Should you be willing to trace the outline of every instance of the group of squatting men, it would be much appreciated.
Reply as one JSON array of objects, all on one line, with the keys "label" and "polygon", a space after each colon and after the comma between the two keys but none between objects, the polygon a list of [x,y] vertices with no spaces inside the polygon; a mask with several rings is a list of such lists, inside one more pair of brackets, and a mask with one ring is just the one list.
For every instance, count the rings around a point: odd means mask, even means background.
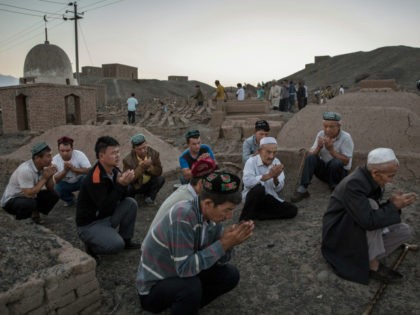
[{"label": "group of squatting men", "polygon": [[[382,259],[412,237],[413,230],[401,221],[401,210],[415,202],[416,193],[394,193],[387,201],[382,201],[385,185],[391,182],[397,174],[399,163],[393,150],[388,148],[376,148],[368,153],[366,164],[351,171],[354,144],[350,134],[341,129],[341,115],[334,112],[324,112],[322,126],[305,158],[300,183],[289,203],[280,194],[285,184],[285,167],[277,157],[278,150],[276,138],[269,136],[270,126],[266,120],[258,120],[255,124],[254,134],[244,141],[242,158],[244,165],[242,180],[233,174],[219,169],[210,145],[202,144],[199,130],[191,130],[186,133],[187,149],[180,155],[181,185],[161,205],[142,243],[133,241],[138,205],[134,195],[142,193],[146,204],[155,205],[156,195],[165,183],[159,152],[149,146],[143,133],[131,137],[132,150],[123,160],[123,169],[119,170],[120,154],[118,141],[110,136],[98,137],[95,146],[96,163],[92,166],[84,153],[73,148],[73,139],[65,136],[57,140],[58,154],[52,158],[51,149],[45,142],[35,144],[31,149],[32,158],[19,166],[12,174],[1,200],[1,207],[18,219],[32,218],[35,223],[41,223],[40,213],[47,215],[61,198],[67,207],[76,205],[76,221],[78,235],[85,245],[87,253],[98,260],[100,255],[117,253],[125,249],[142,249],[136,280],[136,287],[143,309],[157,313],[169,308],[172,314],[198,314],[199,309],[236,286],[240,278],[238,269],[229,263],[233,248],[248,239],[253,233],[255,220],[290,219],[297,215],[298,209],[295,204],[310,196],[308,188],[314,175],[327,184],[332,192],[323,220],[321,249],[324,257],[338,275],[349,280],[365,284],[372,278],[388,283],[400,281],[403,275],[380,263]],[[221,223],[233,218],[233,212],[243,201],[243,206],[238,222],[227,226]]]}]

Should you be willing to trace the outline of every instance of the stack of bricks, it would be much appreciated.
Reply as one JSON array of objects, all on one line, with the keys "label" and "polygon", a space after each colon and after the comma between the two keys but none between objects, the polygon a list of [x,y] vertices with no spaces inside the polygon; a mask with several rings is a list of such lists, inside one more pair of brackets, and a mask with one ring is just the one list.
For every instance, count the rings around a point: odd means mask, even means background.
[{"label": "stack of bricks", "polygon": [[[17,314],[45,315],[46,314],[62,315],[79,314],[95,314],[100,306],[100,290],[95,271],[96,269],[96,263],[94,259],[85,253],[76,248],[72,247],[69,243],[55,236],[61,246],[58,250],[54,249],[57,256],[58,264],[50,268],[36,272],[30,276],[26,282],[20,283],[16,283],[10,290],[0,293],[0,314],[8,315]],[[47,232],[51,233],[48,229],[43,229]]]}]

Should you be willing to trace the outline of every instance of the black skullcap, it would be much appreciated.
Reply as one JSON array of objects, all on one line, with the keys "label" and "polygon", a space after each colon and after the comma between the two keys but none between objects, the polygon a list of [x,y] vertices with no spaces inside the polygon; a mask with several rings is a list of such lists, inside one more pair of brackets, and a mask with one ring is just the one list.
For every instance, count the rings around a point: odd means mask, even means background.
[{"label": "black skullcap", "polygon": [[191,138],[196,138],[200,137],[200,133],[199,130],[189,130],[185,135],[185,136],[187,140]]},{"label": "black skullcap", "polygon": [[219,194],[229,194],[237,192],[239,188],[240,184],[240,179],[236,175],[226,172],[222,171],[218,171],[208,175],[203,178],[203,189],[208,192]]}]

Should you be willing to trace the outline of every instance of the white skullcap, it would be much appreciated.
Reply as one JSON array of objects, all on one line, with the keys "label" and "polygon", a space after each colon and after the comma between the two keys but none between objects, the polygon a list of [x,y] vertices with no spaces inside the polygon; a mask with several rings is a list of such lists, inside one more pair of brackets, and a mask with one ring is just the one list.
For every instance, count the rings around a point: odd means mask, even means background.
[{"label": "white skullcap", "polygon": [[260,140],[260,147],[261,145],[270,144],[276,144],[277,146],[277,142],[275,138],[273,137],[265,137]]},{"label": "white skullcap", "polygon": [[381,164],[390,162],[394,161],[398,161],[395,154],[393,150],[388,148],[377,148],[369,152],[367,159],[367,164]]}]

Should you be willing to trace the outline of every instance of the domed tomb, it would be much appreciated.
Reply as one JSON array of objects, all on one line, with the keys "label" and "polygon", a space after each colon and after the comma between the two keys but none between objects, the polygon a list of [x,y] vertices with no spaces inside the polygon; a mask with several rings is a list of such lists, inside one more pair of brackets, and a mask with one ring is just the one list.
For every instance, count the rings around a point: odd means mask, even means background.
[{"label": "domed tomb", "polygon": [[48,83],[70,85],[77,85],[77,82],[74,78],[70,60],[64,50],[57,46],[47,42],[45,43],[34,46],[27,54],[24,65],[24,82],[43,83]]}]

